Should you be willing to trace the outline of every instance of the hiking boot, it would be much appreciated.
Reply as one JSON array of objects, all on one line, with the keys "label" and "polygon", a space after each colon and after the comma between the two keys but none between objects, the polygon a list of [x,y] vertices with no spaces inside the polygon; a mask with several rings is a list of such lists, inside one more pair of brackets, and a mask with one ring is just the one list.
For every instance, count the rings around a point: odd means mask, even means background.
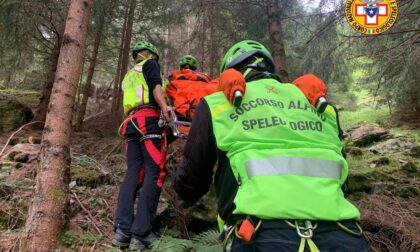
[{"label": "hiking boot", "polygon": [[112,241],[112,245],[121,249],[125,249],[125,248],[129,247],[131,238],[131,236],[126,234],[122,232],[122,230],[118,228],[115,232],[114,238]]},{"label": "hiking boot", "polygon": [[133,236],[129,245],[129,248],[130,250],[139,251],[149,248],[152,243],[157,240],[157,239],[156,235],[152,232],[150,234],[143,238],[136,236],[133,235]]}]

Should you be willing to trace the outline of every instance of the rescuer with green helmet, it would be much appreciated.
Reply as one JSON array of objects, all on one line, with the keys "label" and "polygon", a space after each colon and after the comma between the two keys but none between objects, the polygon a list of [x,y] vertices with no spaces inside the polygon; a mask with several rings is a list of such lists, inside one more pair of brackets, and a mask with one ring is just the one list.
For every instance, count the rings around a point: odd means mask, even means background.
[{"label": "rescuer with green helmet", "polygon": [[185,55],[181,57],[179,65],[180,65],[180,70],[187,69],[196,70],[197,68],[198,62],[196,58],[194,56],[190,55]]},{"label": "rescuer with green helmet", "polygon": [[359,210],[345,198],[343,189],[348,173],[348,165],[342,154],[343,147],[340,138],[341,133],[336,110],[330,104],[322,114],[309,103],[304,94],[294,84],[282,83],[274,73],[274,62],[271,54],[261,43],[251,40],[244,40],[234,45],[228,50],[221,63],[220,72],[233,68],[242,73],[246,81],[246,91],[241,103],[237,106],[233,106],[221,91],[205,97],[197,107],[182,160],[176,171],[173,182],[175,190],[185,201],[193,203],[207,192],[213,179],[213,167],[217,162],[218,166],[215,175],[215,183],[218,200],[218,221],[225,238],[225,243],[232,239],[231,251],[312,251],[369,251],[368,245],[357,222],[360,218]]},{"label": "rescuer with green helmet", "polygon": [[[126,138],[127,170],[123,183],[120,188],[115,219],[115,236],[111,244],[120,248],[129,248],[136,250],[147,248],[156,238],[151,229],[154,220],[165,173],[164,165],[166,156],[163,130],[158,124],[162,112],[168,122],[172,120],[171,115],[171,108],[167,105],[162,87],[162,83],[158,50],[152,43],[145,41],[136,42],[131,52],[136,65],[125,76],[122,84],[123,96],[123,106],[126,117],[120,128],[122,135]],[[141,189],[136,212],[134,215],[134,205],[137,193]]]}]

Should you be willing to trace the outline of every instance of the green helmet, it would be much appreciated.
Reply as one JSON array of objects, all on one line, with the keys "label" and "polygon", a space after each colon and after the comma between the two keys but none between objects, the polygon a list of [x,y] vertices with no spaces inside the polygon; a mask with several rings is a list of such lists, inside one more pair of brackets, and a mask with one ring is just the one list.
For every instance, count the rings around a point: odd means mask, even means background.
[{"label": "green helmet", "polygon": [[270,72],[274,72],[274,62],[271,53],[260,43],[256,41],[250,40],[244,40],[237,43],[230,48],[225,55],[223,59],[219,70],[222,72],[227,69],[235,66],[239,64],[250,57],[255,56],[263,57],[266,63],[268,63]]},{"label": "green helmet", "polygon": [[188,65],[192,70],[196,70],[197,68],[198,61],[197,60],[194,56],[190,55],[184,55],[181,59],[179,65],[180,63],[180,67],[183,67]]},{"label": "green helmet", "polygon": [[135,44],[132,50],[131,49],[132,57],[135,59],[137,55],[137,53],[143,50],[148,50],[153,53],[157,56],[157,59],[159,59],[159,53],[157,49],[154,45],[149,42],[145,41],[141,41],[136,43]]}]

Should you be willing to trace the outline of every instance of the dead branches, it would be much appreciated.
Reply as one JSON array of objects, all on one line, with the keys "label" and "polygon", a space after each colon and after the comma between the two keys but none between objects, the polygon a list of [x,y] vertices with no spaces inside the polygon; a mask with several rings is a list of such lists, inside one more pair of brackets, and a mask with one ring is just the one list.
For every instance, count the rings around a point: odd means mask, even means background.
[{"label": "dead branches", "polygon": [[41,124],[45,123],[41,121],[33,121],[35,122],[31,122],[26,124],[22,126],[17,130],[11,134],[11,135],[8,139],[4,146],[0,152],[0,157],[2,156],[6,149],[8,145],[14,136],[24,128],[27,126],[35,124],[43,123]]},{"label": "dead branches", "polygon": [[107,234],[100,229],[98,224],[97,224],[95,219],[90,212],[83,204],[78,197],[76,193],[72,192],[72,193],[74,197],[78,203],[79,205],[82,209],[88,216],[88,218],[92,223],[95,228],[98,232],[100,234],[109,237],[107,238],[111,238]]}]

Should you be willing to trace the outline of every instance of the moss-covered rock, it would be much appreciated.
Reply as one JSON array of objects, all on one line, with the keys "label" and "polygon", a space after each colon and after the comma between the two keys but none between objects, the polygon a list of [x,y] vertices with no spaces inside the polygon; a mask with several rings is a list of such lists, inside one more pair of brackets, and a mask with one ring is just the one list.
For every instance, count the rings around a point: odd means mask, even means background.
[{"label": "moss-covered rock", "polygon": [[16,101],[8,100],[0,100],[0,132],[9,132],[18,127],[28,122],[33,118],[33,114],[30,108]]},{"label": "moss-covered rock", "polygon": [[71,168],[71,181],[76,181],[77,185],[80,186],[86,186],[92,188],[94,188],[98,186],[106,183],[110,183],[111,179],[110,175],[101,173],[94,169],[87,167],[79,166],[75,166]]},{"label": "moss-covered rock", "polygon": [[389,132],[387,129],[377,126],[379,125],[373,124],[365,124],[367,125],[363,125],[356,129],[351,133],[351,138],[355,146],[359,146],[360,147],[369,145],[374,142],[382,140],[388,137],[389,137]]},{"label": "moss-covered rock", "polygon": [[348,193],[351,194],[355,192],[364,192],[369,193],[372,191],[374,184],[375,181],[369,173],[365,174],[359,174],[349,175],[348,180]]}]

